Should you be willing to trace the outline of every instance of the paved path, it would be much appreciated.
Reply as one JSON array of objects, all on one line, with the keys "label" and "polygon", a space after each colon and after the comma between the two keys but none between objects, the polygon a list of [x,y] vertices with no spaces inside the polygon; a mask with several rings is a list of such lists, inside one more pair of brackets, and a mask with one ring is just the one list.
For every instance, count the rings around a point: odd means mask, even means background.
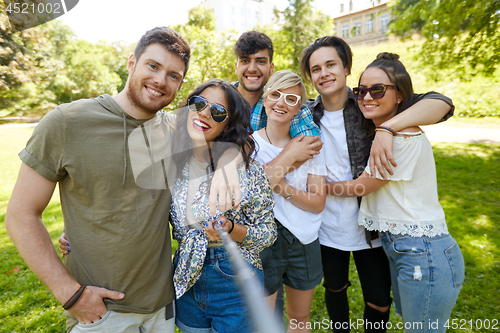
[{"label": "paved path", "polygon": [[[463,127],[446,126],[446,122],[441,124],[439,124],[428,126],[422,126],[422,128],[431,142],[446,142],[469,143],[500,143],[500,128],[485,128]],[[36,123],[24,123],[20,124],[6,124],[0,125],[0,128],[17,127],[32,127],[36,126]]]},{"label": "paved path", "polygon": [[500,128],[485,128],[463,127],[446,126],[446,122],[441,124],[439,124],[428,126],[422,126],[423,129],[430,141],[435,142],[446,142],[469,143],[500,143]]}]

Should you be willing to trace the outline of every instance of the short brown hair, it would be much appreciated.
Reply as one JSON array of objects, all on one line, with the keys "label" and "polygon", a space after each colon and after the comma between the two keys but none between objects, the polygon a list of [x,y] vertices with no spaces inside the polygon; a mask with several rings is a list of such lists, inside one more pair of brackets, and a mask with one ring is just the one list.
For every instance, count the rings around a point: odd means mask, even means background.
[{"label": "short brown hair", "polygon": [[351,72],[352,64],[352,54],[351,49],[347,43],[342,39],[336,36],[325,36],[317,39],[311,44],[302,50],[300,60],[300,69],[301,73],[304,78],[308,77],[311,78],[310,68],[309,64],[310,58],[313,53],[319,49],[323,47],[333,47],[342,61],[344,68],[348,69],[349,73]]},{"label": "short brown hair", "polygon": [[184,62],[185,66],[184,77],[188,70],[191,52],[190,47],[186,40],[177,32],[170,28],[166,27],[156,27],[146,32],[140,39],[134,50],[134,55],[137,60],[139,59],[149,45],[157,43],[163,46],[167,50],[177,54]]},{"label": "short brown hair", "polygon": [[237,41],[234,48],[234,51],[237,57],[238,58],[251,55],[256,53],[261,50],[267,49],[269,54],[269,62],[272,62],[274,49],[273,48],[273,44],[270,38],[265,34],[260,32],[254,31],[249,31],[242,34]]}]

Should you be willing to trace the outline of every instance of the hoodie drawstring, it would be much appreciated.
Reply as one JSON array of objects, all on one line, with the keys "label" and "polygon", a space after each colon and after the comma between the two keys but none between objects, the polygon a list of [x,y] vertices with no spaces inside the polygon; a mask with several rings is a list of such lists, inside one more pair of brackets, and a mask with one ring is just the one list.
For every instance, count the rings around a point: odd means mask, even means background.
[{"label": "hoodie drawstring", "polygon": [[123,114],[123,138],[124,142],[123,145],[123,149],[124,167],[123,171],[122,188],[125,184],[127,168],[127,123],[125,114]]},{"label": "hoodie drawstring", "polygon": [[[151,149],[151,145],[148,139],[148,136],[145,129],[144,125],[141,125],[141,127],[145,142],[147,147],[151,162],[151,184],[154,184],[154,162],[153,153]],[[153,188],[151,188],[151,193],[153,200],[155,197],[155,193]],[[149,126],[150,134],[151,139],[152,139],[151,128],[151,126]]]}]

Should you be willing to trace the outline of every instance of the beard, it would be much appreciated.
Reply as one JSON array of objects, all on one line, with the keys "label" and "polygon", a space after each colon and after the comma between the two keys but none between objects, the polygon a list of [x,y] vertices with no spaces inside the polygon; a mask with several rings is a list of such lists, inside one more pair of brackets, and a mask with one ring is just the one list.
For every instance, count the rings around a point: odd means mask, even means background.
[{"label": "beard", "polygon": [[240,85],[247,91],[250,92],[258,92],[262,90],[264,88],[265,84],[265,83],[260,85],[258,88],[249,88],[244,84],[243,80],[239,80]]},{"label": "beard", "polygon": [[170,104],[171,100],[170,101],[166,100],[155,102],[148,101],[146,97],[142,95],[142,90],[144,86],[140,80],[135,78],[133,74],[131,74],[129,79],[129,83],[127,92],[127,96],[132,105],[137,108],[150,115],[154,115],[166,106]]}]

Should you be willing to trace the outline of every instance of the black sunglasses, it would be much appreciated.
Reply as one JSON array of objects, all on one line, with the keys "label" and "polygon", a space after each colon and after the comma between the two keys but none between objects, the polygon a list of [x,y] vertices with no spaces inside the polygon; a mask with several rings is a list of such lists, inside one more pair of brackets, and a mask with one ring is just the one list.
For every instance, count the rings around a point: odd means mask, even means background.
[{"label": "black sunglasses", "polygon": [[375,85],[369,88],[363,87],[354,87],[353,90],[354,95],[355,99],[360,100],[364,99],[367,93],[370,93],[370,96],[374,99],[379,99],[383,98],[388,87],[393,88],[395,87],[392,85],[378,84],[380,85]]},{"label": "black sunglasses", "polygon": [[219,104],[215,103],[211,103],[201,96],[196,95],[189,98],[187,105],[190,111],[199,112],[205,109],[210,104],[210,111],[212,119],[217,123],[221,123],[225,121],[228,116],[228,112],[225,107]]}]

